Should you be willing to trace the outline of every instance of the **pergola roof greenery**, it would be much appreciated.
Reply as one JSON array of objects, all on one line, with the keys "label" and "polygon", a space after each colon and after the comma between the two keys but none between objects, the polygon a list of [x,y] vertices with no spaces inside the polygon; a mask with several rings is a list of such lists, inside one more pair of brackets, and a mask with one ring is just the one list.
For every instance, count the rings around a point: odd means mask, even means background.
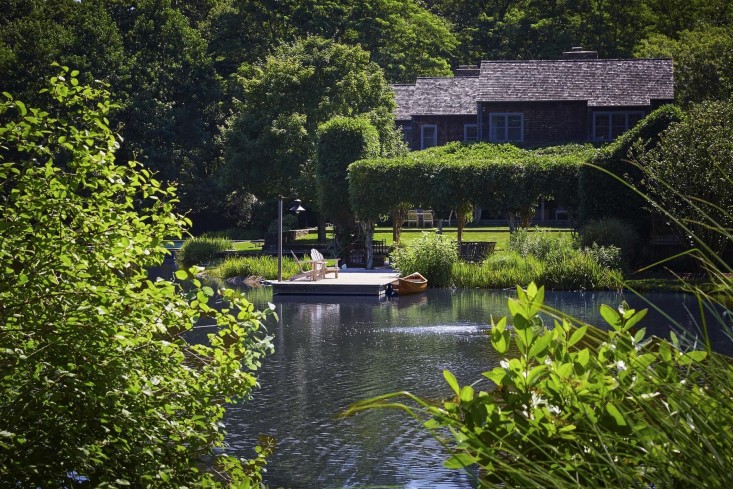
[{"label": "pergola roof greenery", "polygon": [[434,209],[439,217],[446,217],[451,209],[463,209],[477,205],[498,213],[513,213],[525,218],[532,214],[540,199],[555,200],[561,206],[573,209],[578,205],[578,177],[580,166],[592,156],[596,149],[589,145],[571,145],[533,150],[522,149],[509,145],[451,143],[447,145],[392,158],[374,158],[357,161],[349,166],[349,189],[352,208],[360,219],[375,220],[404,205]]}]

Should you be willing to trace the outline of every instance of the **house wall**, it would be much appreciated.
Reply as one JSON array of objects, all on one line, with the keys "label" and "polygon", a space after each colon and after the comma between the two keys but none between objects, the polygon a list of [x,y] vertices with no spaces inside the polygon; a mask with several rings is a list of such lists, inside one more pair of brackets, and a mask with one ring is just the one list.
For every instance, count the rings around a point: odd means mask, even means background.
[{"label": "house wall", "polygon": [[554,102],[480,103],[483,140],[489,141],[489,113],[522,113],[524,117],[524,138],[522,143],[526,145],[575,142],[584,142],[589,140],[589,112],[586,101],[572,101],[568,102]]},{"label": "house wall", "polygon": [[411,150],[417,150],[421,149],[421,127],[424,125],[437,125],[437,144],[440,146],[453,141],[464,141],[464,124],[477,124],[477,119],[475,115],[418,115],[412,117],[412,141],[409,145]]}]

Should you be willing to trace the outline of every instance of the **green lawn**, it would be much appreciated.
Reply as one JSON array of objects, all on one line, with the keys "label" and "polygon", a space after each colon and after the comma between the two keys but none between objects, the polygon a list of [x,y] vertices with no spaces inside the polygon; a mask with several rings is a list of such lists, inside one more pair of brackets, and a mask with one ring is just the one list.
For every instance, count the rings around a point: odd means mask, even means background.
[{"label": "green lawn", "polygon": [[[507,250],[509,241],[509,231],[508,227],[472,227],[464,229],[463,240],[467,241],[490,242],[492,241],[497,243],[495,250]],[[436,228],[403,228],[401,237],[402,243],[408,243],[416,239],[423,232],[436,232]],[[391,227],[377,227],[374,236],[374,240],[385,240],[388,246],[393,244]],[[311,233],[298,239],[299,244],[318,244],[317,233]],[[457,231],[456,227],[443,227],[443,235],[451,239],[457,239]],[[235,243],[235,249],[248,250],[255,250],[259,248],[249,242]],[[553,231],[565,233],[572,232],[568,229],[558,229],[552,228]],[[330,229],[327,232],[328,239],[332,239],[332,233]]]}]

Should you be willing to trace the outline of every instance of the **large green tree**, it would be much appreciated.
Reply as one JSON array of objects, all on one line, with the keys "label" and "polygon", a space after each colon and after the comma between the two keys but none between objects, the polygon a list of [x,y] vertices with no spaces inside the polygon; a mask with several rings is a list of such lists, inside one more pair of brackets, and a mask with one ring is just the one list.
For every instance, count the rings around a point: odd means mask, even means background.
[{"label": "large green tree", "polygon": [[675,85],[675,95],[679,103],[684,104],[714,99],[730,99],[733,95],[733,26],[721,27],[704,26],[695,30],[686,30],[681,32],[674,38],[661,34],[653,35],[646,39],[637,47],[636,55],[642,57],[671,57],[674,63]]},{"label": "large green tree", "polygon": [[683,120],[672,124],[660,137],[659,143],[648,152],[639,142],[635,156],[644,175],[643,187],[655,204],[655,210],[676,217],[684,227],[676,226],[682,239],[692,246],[704,246],[720,257],[730,246],[730,231],[733,227],[733,194],[731,190],[731,177],[733,173],[733,102],[709,101],[692,107]]},{"label": "large green tree", "polygon": [[316,202],[315,177],[315,159],[317,127],[337,115],[350,116],[365,115],[379,132],[382,153],[393,153],[399,149],[400,143],[394,127],[392,112],[394,106],[393,93],[386,81],[381,69],[369,59],[369,53],[358,47],[351,47],[318,37],[311,37],[281,47],[263,62],[253,66],[245,65],[241,72],[242,98],[225,134],[225,166],[222,175],[233,187],[243,189],[263,198],[297,194],[311,202]]},{"label": "large green tree", "polygon": [[[230,291],[221,292],[230,305],[219,311],[209,305],[215,292],[194,280],[187,294],[173,282],[149,279],[148,268],[159,265],[167,253],[164,239],[183,235],[185,220],[174,212],[175,191],[161,184],[136,162],[115,164],[119,140],[106,119],[112,107],[106,92],[80,84],[74,71],[65,70],[51,82],[44,109],[29,108],[6,93],[0,105],[0,116],[7,122],[0,127],[0,343],[0,479],[7,487],[69,487],[85,479],[91,487],[177,487],[197,485],[217,486],[211,472],[201,470],[209,460],[239,483],[258,479],[259,458],[246,467],[222,451],[224,435],[219,425],[227,403],[247,395],[256,384],[254,373],[263,354],[272,346],[259,329],[264,316]],[[181,336],[203,317],[212,328],[208,344],[191,344]],[[178,271],[177,278],[190,277],[190,272]]]},{"label": "large green tree", "polygon": [[350,45],[359,45],[372,54],[372,59],[384,69],[388,80],[392,82],[413,81],[418,76],[446,75],[450,73],[449,64],[457,42],[444,19],[431,13],[415,0],[347,0],[339,2],[316,0],[254,0],[248,1],[226,0],[211,11],[210,16],[203,29],[210,42],[210,48],[220,73],[225,77],[232,73],[244,62],[252,63],[273,53],[279,44],[310,35],[316,35]]}]

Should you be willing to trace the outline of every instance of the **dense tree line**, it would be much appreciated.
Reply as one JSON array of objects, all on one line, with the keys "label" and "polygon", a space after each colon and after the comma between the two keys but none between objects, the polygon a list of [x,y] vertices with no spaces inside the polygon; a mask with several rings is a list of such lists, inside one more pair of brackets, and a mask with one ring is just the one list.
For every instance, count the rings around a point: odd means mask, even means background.
[{"label": "dense tree line", "polygon": [[[0,89],[34,103],[54,61],[79,70],[82,83],[100,80],[107,83],[117,105],[110,122],[123,136],[121,157],[138,159],[166,181],[178,181],[182,210],[190,210],[195,225],[247,224],[255,203],[294,188],[312,188],[316,127],[331,117],[371,114],[385,155],[397,151],[386,131],[393,102],[387,83],[410,82],[418,76],[449,75],[455,65],[487,59],[555,58],[574,44],[597,50],[601,57],[666,56],[674,57],[678,99],[682,103],[731,97],[733,86],[730,75],[733,64],[733,4],[724,0],[661,1],[549,0],[246,0],[3,0],[0,10]],[[354,109],[347,101],[362,90],[354,81],[362,78],[372,104]],[[258,175],[272,175],[277,185],[271,185]]]}]

